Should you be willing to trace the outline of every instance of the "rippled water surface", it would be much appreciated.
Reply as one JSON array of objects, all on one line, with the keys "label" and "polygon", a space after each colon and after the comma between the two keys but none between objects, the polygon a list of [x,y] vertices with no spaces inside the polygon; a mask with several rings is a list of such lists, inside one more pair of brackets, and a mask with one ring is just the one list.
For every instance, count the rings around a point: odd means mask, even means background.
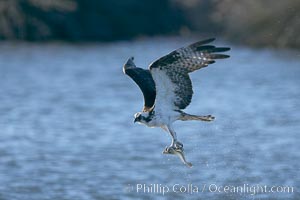
[{"label": "rippled water surface", "polygon": [[[213,123],[197,122],[176,122],[175,127],[179,138],[184,144],[187,159],[193,163],[194,167],[190,169],[184,166],[176,156],[162,155],[162,151],[170,142],[170,137],[161,129],[152,129],[133,123],[133,115],[142,108],[142,96],[136,85],[122,73],[122,66],[129,56],[135,56],[137,66],[146,67],[150,62],[173,49],[190,43],[198,39],[158,38],[139,41],[74,45],[61,43],[40,44],[14,43],[0,43],[0,200],[19,200],[66,199],[70,200],[109,199],[242,199],[300,199],[300,72],[300,52],[264,49],[251,49],[235,46],[217,41],[218,45],[232,46],[231,57],[192,74],[195,95],[191,104],[185,111],[194,114],[211,114],[217,117]],[[213,192],[208,190],[212,184],[219,186],[265,185],[270,186],[294,186],[294,193],[261,193],[253,195],[249,193]],[[154,183],[171,190],[166,193],[137,190],[138,184],[145,184],[150,188]],[[200,188],[198,193],[171,191],[174,184],[188,188],[190,183]]]}]

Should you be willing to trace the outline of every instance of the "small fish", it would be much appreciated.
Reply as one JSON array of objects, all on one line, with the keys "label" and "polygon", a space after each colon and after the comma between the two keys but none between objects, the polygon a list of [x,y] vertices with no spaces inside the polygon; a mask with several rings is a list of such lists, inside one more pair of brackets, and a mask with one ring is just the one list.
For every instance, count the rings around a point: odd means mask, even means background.
[{"label": "small fish", "polygon": [[187,166],[191,168],[192,167],[192,163],[186,161],[183,151],[183,149],[176,149],[173,147],[167,147],[163,152],[163,154],[173,154],[178,156],[183,163]]}]

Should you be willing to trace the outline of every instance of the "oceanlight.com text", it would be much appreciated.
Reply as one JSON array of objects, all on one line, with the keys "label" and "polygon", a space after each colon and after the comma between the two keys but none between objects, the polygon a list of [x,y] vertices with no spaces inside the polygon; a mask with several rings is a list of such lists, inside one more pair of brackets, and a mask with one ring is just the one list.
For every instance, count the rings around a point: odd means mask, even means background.
[{"label": "oceanlight.com text", "polygon": [[212,193],[242,193],[251,195],[255,195],[265,193],[294,193],[295,189],[293,186],[272,186],[256,184],[254,185],[245,184],[239,185],[220,185],[215,183],[198,185],[196,184],[159,184],[155,183],[151,184],[138,183],[133,185],[129,184],[125,188],[127,192],[131,192],[149,194],[159,194],[164,195],[168,193],[179,193],[194,194],[207,192]]}]

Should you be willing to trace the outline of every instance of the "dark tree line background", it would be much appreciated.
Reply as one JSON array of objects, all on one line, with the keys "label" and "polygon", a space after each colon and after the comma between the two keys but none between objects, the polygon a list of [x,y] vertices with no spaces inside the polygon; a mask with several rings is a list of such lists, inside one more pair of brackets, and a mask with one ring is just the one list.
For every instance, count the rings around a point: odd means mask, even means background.
[{"label": "dark tree line background", "polygon": [[247,45],[300,48],[300,0],[275,1],[271,0],[254,0],[250,1],[230,0],[148,0],[144,1],[138,0],[24,0],[0,0],[0,40],[17,40],[40,41],[56,40],[79,41],[107,41],[129,39],[141,36],[147,36],[173,34],[201,34],[220,35],[231,41]]}]

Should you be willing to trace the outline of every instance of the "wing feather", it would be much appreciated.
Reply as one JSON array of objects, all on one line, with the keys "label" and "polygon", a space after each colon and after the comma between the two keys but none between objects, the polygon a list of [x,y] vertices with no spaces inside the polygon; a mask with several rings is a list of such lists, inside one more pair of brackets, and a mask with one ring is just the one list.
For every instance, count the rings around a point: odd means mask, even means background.
[{"label": "wing feather", "polygon": [[134,80],[134,82],[138,85],[142,92],[144,97],[144,106],[143,111],[145,112],[150,111],[154,104],[156,95],[155,83],[149,70],[147,70],[140,68],[136,67],[133,61],[134,57],[131,57],[126,63],[123,67],[123,72]]},{"label": "wing feather", "polygon": [[[173,101],[175,108],[180,109],[185,109],[190,103],[192,99],[193,92],[192,87],[192,83],[188,74],[189,73],[207,66],[215,62],[214,58],[215,59],[221,59],[230,57],[224,54],[219,54],[219,52],[225,52],[231,49],[227,47],[216,47],[212,45],[206,45],[216,39],[213,38],[205,40],[201,41],[192,44],[186,47],[180,48],[162,57],[150,64],[149,68],[156,85],[157,93],[157,98],[155,104],[157,107],[157,104],[162,103],[162,97],[164,93],[168,93],[169,101]],[[165,78],[169,79],[169,83],[170,84],[166,85],[166,81],[162,80]]]}]

